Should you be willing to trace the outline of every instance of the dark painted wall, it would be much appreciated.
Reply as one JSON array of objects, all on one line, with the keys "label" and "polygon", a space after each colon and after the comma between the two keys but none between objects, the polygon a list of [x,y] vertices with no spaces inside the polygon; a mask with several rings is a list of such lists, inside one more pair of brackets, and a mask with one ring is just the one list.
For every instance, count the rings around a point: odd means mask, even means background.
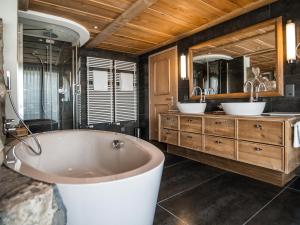
[{"label": "dark painted wall", "polygon": [[[142,134],[143,138],[148,139],[149,118],[148,111],[149,96],[148,95],[148,56],[152,54],[176,45],[178,46],[178,55],[179,57],[182,53],[187,54],[189,47],[208,40],[258,23],[273,18],[280,16],[283,16],[283,23],[285,24],[287,20],[292,19],[296,24],[300,25],[300,0],[279,0],[279,1],[243,15],[200,32],[171,44],[155,50],[141,56],[140,55],[139,84],[141,90],[140,95],[140,127],[142,127]],[[295,97],[278,97],[266,98],[264,99],[267,103],[266,111],[300,111],[300,63],[290,64],[285,63],[284,68],[284,76],[285,84],[295,84]],[[179,75],[179,97],[179,101],[188,98],[189,94],[188,80],[181,80]],[[219,103],[226,101],[247,101],[247,99],[227,99],[225,100],[209,100],[208,103],[207,111],[216,110]]]},{"label": "dark painted wall", "polygon": [[[115,60],[120,60],[134,62],[138,63],[138,57],[130,54],[123,53],[111,51],[96,49],[91,49],[81,48],[80,50],[81,66],[80,64],[81,84],[81,127],[86,129],[87,123],[87,75],[86,58],[87,56],[94,57],[105,58]],[[123,133],[131,135],[134,135],[134,128],[139,127],[139,116],[137,122],[123,122],[122,121],[120,125],[104,123],[106,124],[95,124],[94,129],[110,131]],[[139,69],[139,66],[137,69],[137,80],[139,77],[138,73]],[[136,81],[139,83],[139,80]]]}]

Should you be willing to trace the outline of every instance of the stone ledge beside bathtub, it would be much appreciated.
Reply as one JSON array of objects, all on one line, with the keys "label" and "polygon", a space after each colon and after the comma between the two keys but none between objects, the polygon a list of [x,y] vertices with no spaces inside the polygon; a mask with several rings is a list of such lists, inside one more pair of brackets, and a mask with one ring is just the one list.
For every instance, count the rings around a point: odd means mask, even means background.
[{"label": "stone ledge beside bathtub", "polygon": [[62,202],[59,194],[55,185],[48,184],[37,181],[17,173],[1,165],[0,170],[0,225],[21,225],[19,224],[28,225],[66,225],[66,210]]}]

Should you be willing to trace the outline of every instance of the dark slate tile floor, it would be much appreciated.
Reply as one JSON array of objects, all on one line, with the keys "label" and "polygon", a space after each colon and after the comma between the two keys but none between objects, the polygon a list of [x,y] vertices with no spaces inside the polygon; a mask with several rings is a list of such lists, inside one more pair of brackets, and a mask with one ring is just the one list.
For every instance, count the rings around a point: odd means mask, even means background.
[{"label": "dark slate tile floor", "polygon": [[258,225],[300,225],[300,177],[296,178],[286,186],[281,188],[279,187],[215,168],[175,156],[166,153],[165,167],[163,173],[158,202],[154,221],[154,225]]}]

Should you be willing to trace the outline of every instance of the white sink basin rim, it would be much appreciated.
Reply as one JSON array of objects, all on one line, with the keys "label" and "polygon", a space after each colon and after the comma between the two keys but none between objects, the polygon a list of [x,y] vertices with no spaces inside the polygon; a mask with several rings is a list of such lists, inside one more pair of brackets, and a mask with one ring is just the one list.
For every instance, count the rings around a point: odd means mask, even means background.
[{"label": "white sink basin rim", "polygon": [[264,102],[233,102],[231,103],[221,103],[222,107],[226,114],[231,115],[252,116],[257,116],[262,114],[264,110],[266,103]]},{"label": "white sink basin rim", "polygon": [[196,114],[203,114],[204,112],[206,107],[206,103],[179,103],[178,101],[177,106],[178,108],[181,113]]}]

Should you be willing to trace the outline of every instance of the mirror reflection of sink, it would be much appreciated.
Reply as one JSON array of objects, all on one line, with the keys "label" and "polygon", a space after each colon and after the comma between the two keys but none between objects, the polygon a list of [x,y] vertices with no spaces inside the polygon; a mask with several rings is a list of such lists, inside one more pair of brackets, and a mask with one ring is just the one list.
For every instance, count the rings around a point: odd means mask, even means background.
[{"label": "mirror reflection of sink", "polygon": [[255,116],[260,115],[263,113],[266,103],[264,102],[233,102],[231,103],[221,103],[222,107],[226,114],[232,115],[251,116]]},{"label": "mirror reflection of sink", "polygon": [[205,110],[206,106],[206,103],[179,103],[178,101],[177,106],[178,108],[181,113],[198,114],[203,114]]}]

